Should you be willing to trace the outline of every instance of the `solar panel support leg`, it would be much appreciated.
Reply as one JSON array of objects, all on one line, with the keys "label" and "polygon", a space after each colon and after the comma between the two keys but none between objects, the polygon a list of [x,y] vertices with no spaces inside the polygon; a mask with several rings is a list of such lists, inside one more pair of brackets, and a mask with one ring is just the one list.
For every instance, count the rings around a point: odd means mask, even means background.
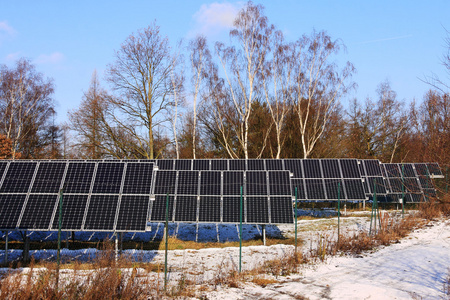
[{"label": "solar panel support leg", "polygon": [[5,266],[7,265],[8,261],[8,247],[9,237],[9,233],[10,232],[6,231],[5,240],[5,255],[4,260]]},{"label": "solar panel support leg", "polygon": [[263,241],[263,245],[266,246],[266,228],[264,224],[260,226],[262,226],[262,233]]}]

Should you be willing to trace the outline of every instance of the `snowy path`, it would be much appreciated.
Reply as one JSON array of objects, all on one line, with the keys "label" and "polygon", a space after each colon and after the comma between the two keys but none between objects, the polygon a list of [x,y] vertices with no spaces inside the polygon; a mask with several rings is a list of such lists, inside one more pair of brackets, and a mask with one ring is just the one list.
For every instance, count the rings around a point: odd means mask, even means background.
[{"label": "snowy path", "polygon": [[398,243],[358,258],[336,257],[312,270],[305,270],[302,275],[292,276],[279,283],[270,285],[265,288],[253,285],[248,285],[243,289],[227,289],[209,294],[208,299],[299,299],[303,296],[309,299],[409,299],[413,298],[422,299],[444,299],[443,288],[443,281],[450,266],[450,220],[432,223],[432,225],[416,231]]}]

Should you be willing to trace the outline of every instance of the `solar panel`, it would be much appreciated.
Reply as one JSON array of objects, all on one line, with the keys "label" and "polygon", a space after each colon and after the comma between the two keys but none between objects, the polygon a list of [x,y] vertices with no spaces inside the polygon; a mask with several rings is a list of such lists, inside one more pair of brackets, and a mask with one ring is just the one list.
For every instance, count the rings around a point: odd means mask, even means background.
[{"label": "solar panel", "polygon": [[270,196],[270,208],[271,224],[281,224],[292,223],[294,222],[293,217],[293,210],[292,199],[290,196],[280,197],[276,197]]},{"label": "solar panel", "polygon": [[421,189],[417,178],[404,178],[405,191],[409,192],[410,193],[421,193]]},{"label": "solar panel", "polygon": [[155,172],[154,194],[174,194],[175,192],[176,174],[177,176],[176,171],[169,171],[167,170],[163,171],[159,170]]},{"label": "solar panel", "polygon": [[259,171],[249,171],[247,172],[246,173],[246,195],[268,195],[267,184],[266,172],[262,171],[258,172]]},{"label": "solar panel", "polygon": [[284,159],[285,170],[289,170],[292,174],[293,172],[293,178],[304,178],[302,169],[301,160],[295,159],[286,159],[285,161]]},{"label": "solar panel", "polygon": [[202,171],[200,174],[200,180],[201,178],[200,187],[200,195],[221,195],[221,172],[219,171]]},{"label": "solar panel", "polygon": [[361,176],[359,172],[358,161],[355,159],[341,159],[340,161],[343,178],[361,178]]},{"label": "solar panel", "polygon": [[268,197],[251,196],[246,198],[246,223],[250,223],[263,224],[269,223]]},{"label": "solar panel", "polygon": [[4,172],[8,164],[8,162],[6,161],[0,161],[0,182],[2,178],[2,177],[4,174]]},{"label": "solar panel", "polygon": [[265,166],[264,161],[263,159],[250,159],[248,160],[247,161],[247,170],[250,170],[261,171],[265,170]]},{"label": "solar panel", "polygon": [[381,167],[379,160],[363,160],[362,162],[365,168],[366,175],[368,176],[375,177],[382,176],[382,172]]},{"label": "solar panel", "polygon": [[35,162],[10,162],[8,169],[0,190],[0,193],[27,193],[28,191],[34,175],[37,163]]},{"label": "solar panel", "polygon": [[414,171],[413,165],[411,164],[398,164],[399,170],[400,168],[401,176],[406,177],[416,177],[416,175]]},{"label": "solar panel", "polygon": [[178,174],[177,189],[176,193],[179,195],[198,195],[199,191],[199,172],[197,171],[179,171]]},{"label": "solar panel", "polygon": [[426,163],[427,167],[430,174],[436,177],[444,178],[444,176],[438,164],[439,163]]},{"label": "solar panel", "polygon": [[429,176],[429,172],[426,164],[424,163],[418,163],[414,164],[416,171],[419,176]]},{"label": "solar panel", "polygon": [[121,197],[119,212],[116,227],[116,231],[133,231],[133,232],[146,230],[146,226],[150,200],[149,196],[137,196],[125,195]]},{"label": "solar panel", "polygon": [[305,178],[323,178],[323,177],[320,166],[320,161],[315,159],[305,159],[307,160],[303,160],[303,165]]},{"label": "solar panel", "polygon": [[197,220],[197,196],[191,196],[179,195],[176,197],[175,206],[175,221],[184,222],[196,222]]},{"label": "solar panel", "polygon": [[400,178],[394,178],[392,177],[388,179],[391,187],[391,193],[401,193],[402,191],[402,182]]},{"label": "solar panel", "polygon": [[309,200],[326,200],[324,189],[323,180],[321,179],[305,179],[306,192],[308,201]]},{"label": "solar panel", "polygon": [[[62,223],[62,230],[78,231],[82,229],[82,224],[84,215],[86,210],[88,195],[82,195],[78,194],[76,195],[63,195]],[[58,200],[57,208],[54,215],[52,226],[51,230],[58,230],[59,222],[59,198]]]},{"label": "solar panel", "polygon": [[201,159],[197,159],[193,160],[193,165],[192,169],[195,170],[209,170],[209,160]]},{"label": "solar panel", "polygon": [[225,160],[213,159],[210,161],[211,165],[211,170],[225,171],[228,170],[228,160]]},{"label": "solar panel", "polygon": [[220,223],[221,221],[220,214],[221,216],[221,197],[219,196],[200,196],[199,209],[199,222],[209,222]]},{"label": "solar panel", "polygon": [[265,162],[266,170],[284,170],[283,165],[283,160],[279,159],[266,159]]},{"label": "solar panel", "polygon": [[297,200],[306,200],[305,188],[304,179],[291,179],[292,187],[292,196],[296,197],[295,196],[295,188],[297,188]]},{"label": "solar panel", "polygon": [[125,194],[138,194],[147,195],[151,193],[151,186],[153,170],[153,163],[127,163],[125,178],[122,193]]},{"label": "solar panel", "polygon": [[342,178],[340,171],[339,162],[337,159],[325,159],[321,160],[323,171],[324,178]]},{"label": "solar panel", "polygon": [[244,174],[243,172],[235,171],[226,171],[224,172],[223,173],[223,195],[226,196],[233,196],[240,195],[240,190],[242,185],[243,187],[244,183]]},{"label": "solar panel", "polygon": [[[223,200],[223,217],[222,221],[225,223],[236,223],[240,222],[240,197],[225,197],[224,195]],[[243,222],[245,222],[244,200],[245,199],[242,199],[243,213],[242,211],[243,217]]]},{"label": "solar panel", "polygon": [[347,200],[362,200],[366,199],[366,197],[364,191],[363,184],[361,179],[344,179],[343,182],[347,198]]},{"label": "solar panel", "polygon": [[160,159],[156,160],[156,162],[157,165],[159,170],[174,170],[174,163],[175,163],[173,159]]},{"label": "solar panel", "polygon": [[[164,222],[166,218],[166,195],[156,195],[154,201],[152,201],[151,210],[151,216],[150,220],[153,221],[160,222]],[[173,220],[174,197],[175,196],[169,196],[169,203],[168,208],[169,206],[168,215],[168,220],[171,221]]]},{"label": "solar panel", "polygon": [[243,171],[246,170],[246,160],[244,159],[232,159],[228,161],[229,165],[229,170],[239,170]]},{"label": "solar panel", "polygon": [[31,193],[58,193],[60,190],[63,177],[66,167],[67,163],[63,162],[40,162],[36,176],[34,181]]},{"label": "solar panel", "polygon": [[126,164],[119,162],[103,162],[98,164],[93,188],[92,193],[101,194],[117,194],[120,192],[123,175],[124,165]]},{"label": "solar panel", "polygon": [[58,195],[31,194],[28,198],[20,223],[17,228],[23,229],[44,230],[49,230],[50,225],[52,216],[58,201]]},{"label": "solar panel", "polygon": [[376,193],[379,194],[386,194],[387,192],[387,186],[383,177],[368,177],[366,178],[369,188],[370,194],[373,194],[374,192],[374,185],[376,181]]},{"label": "solar panel", "polygon": [[175,170],[191,170],[192,168],[192,160],[186,159],[178,159],[176,160],[175,161]]},{"label": "solar panel", "polygon": [[85,222],[84,225],[84,230],[91,231],[114,231],[114,226],[117,208],[118,203],[119,199],[119,195],[92,195],[89,201],[89,204]]},{"label": "solar panel", "polygon": [[393,164],[384,164],[386,171],[388,177],[395,177],[399,178],[401,177],[401,173],[399,168],[397,164],[391,163]]},{"label": "solar panel", "polygon": [[[328,179],[324,179],[325,187],[328,201],[329,200],[338,200],[338,198],[342,200],[346,199],[345,198],[345,194],[343,192],[343,187],[342,180],[340,179],[330,179],[326,178]],[[338,196],[338,187],[340,189],[340,193]],[[338,186],[339,184],[340,182],[340,186]]]},{"label": "solar panel", "polygon": [[270,195],[274,195],[278,196],[287,195],[291,196],[290,176],[290,172],[288,171],[269,171],[271,172],[267,172],[268,176],[269,186],[269,191]]},{"label": "solar panel", "polygon": [[95,167],[95,163],[91,162],[69,162],[69,164],[65,178],[64,183],[64,193],[85,193],[85,194],[89,193],[91,186]]},{"label": "solar panel", "polygon": [[17,223],[20,217],[21,212],[27,195],[25,194],[0,194],[0,229],[14,229],[17,227]]}]

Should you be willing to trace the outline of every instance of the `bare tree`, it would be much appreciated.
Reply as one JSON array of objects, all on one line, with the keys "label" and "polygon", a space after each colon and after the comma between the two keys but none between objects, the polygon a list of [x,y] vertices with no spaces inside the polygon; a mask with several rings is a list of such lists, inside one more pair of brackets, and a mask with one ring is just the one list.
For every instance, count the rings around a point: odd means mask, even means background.
[{"label": "bare tree", "polygon": [[[237,44],[226,47],[223,43],[216,42],[216,51],[224,72],[227,85],[228,94],[233,104],[233,108],[239,117],[239,125],[236,129],[235,133],[237,137],[245,158],[249,158],[248,144],[249,122],[253,103],[257,98],[258,89],[260,85],[259,76],[263,69],[267,53],[270,51],[270,37],[274,30],[274,26],[268,24],[268,19],[263,14],[263,7],[260,5],[254,5],[250,2],[240,11],[234,22],[234,28],[230,33],[230,38]],[[224,112],[217,112],[219,120],[224,117]],[[224,139],[226,141],[225,131],[222,131]],[[228,149],[229,154],[233,157],[230,149]],[[216,108],[220,109],[221,105]]]},{"label": "bare tree", "polygon": [[310,36],[304,36],[298,40],[292,48],[291,57],[292,61],[296,62],[293,74],[293,80],[294,84],[289,93],[297,113],[304,158],[308,158],[322,135],[330,119],[331,113],[337,106],[342,96],[346,94],[354,85],[349,80],[354,72],[354,66],[348,62],[342,70],[338,70],[338,66],[331,61],[332,55],[338,54],[343,45],[337,40],[333,41],[325,32],[313,32]]},{"label": "bare tree", "polygon": [[46,142],[43,134],[46,128],[51,125],[51,118],[55,113],[52,96],[54,89],[52,79],[44,79],[43,74],[36,71],[34,66],[27,59],[21,59],[16,62],[15,68],[11,69],[4,65],[0,66],[0,119],[1,121],[0,134],[4,134],[6,138],[11,140],[11,154],[13,158],[16,157],[16,153],[20,152],[23,158],[33,158],[44,147]]},{"label": "bare tree", "polygon": [[[173,101],[172,99],[173,106],[169,113],[172,123],[173,139],[174,139],[176,158],[179,159],[180,157],[180,151],[177,132],[177,122],[179,114],[178,110],[179,106],[184,106],[184,77],[182,69],[177,69],[177,67],[180,63],[181,57],[179,51],[173,59],[172,67],[170,77],[171,82],[173,91],[172,95]],[[177,48],[181,50],[181,41]]]},{"label": "bare tree", "polygon": [[173,86],[171,82],[171,72],[174,61],[167,37],[162,37],[158,26],[154,24],[129,36],[115,54],[116,61],[108,67],[107,78],[114,90],[118,93],[118,97],[111,97],[109,101],[113,109],[112,116],[117,127],[128,137],[136,142],[133,152],[139,153],[140,156],[151,159],[155,157],[155,142],[154,131],[155,127],[168,121],[163,112],[171,108],[173,104],[171,100],[173,93]]}]

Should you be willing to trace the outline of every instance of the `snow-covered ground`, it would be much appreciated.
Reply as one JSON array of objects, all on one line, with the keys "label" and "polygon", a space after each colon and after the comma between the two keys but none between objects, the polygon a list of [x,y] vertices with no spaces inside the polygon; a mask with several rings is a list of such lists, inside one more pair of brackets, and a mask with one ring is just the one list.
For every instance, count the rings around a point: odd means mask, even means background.
[{"label": "snow-covered ground", "polygon": [[[303,297],[314,299],[444,299],[443,288],[443,280],[447,276],[450,265],[450,220],[439,220],[413,232],[398,243],[387,247],[383,247],[362,255],[347,257],[330,257],[323,263],[316,265],[303,265],[299,274],[275,278],[279,282],[263,287],[250,283],[242,283],[239,288],[213,287],[203,293],[209,299],[297,299]],[[174,284],[182,275],[201,284],[206,284],[219,275],[238,269],[239,259],[239,247],[213,248],[197,250],[177,250],[169,251],[169,279]],[[179,238],[203,241],[234,241],[238,239],[238,227],[234,225],[219,225],[203,224],[197,227],[194,223],[180,226],[170,226],[171,234],[177,234]],[[304,241],[300,251],[305,252],[314,247],[321,235],[336,236],[337,217],[323,219],[298,221],[299,239]],[[293,246],[289,245],[243,247],[242,256],[242,269],[247,270],[260,266],[264,261],[281,257],[293,251]],[[341,218],[341,232],[351,232],[367,229],[369,222],[367,215]],[[164,251],[151,251],[128,250],[124,252],[137,260],[164,264]],[[72,250],[65,249],[62,255],[72,259],[86,260],[96,255],[97,251],[92,249]],[[155,224],[151,233],[139,234],[130,234],[126,238],[133,240],[154,240],[162,237],[163,226]],[[294,232],[293,225],[267,226],[267,235],[292,237]],[[246,225],[243,237],[249,239],[261,235],[261,226]],[[56,251],[51,250],[30,252],[37,258],[55,259]],[[94,234],[78,233],[78,238],[97,240]],[[22,251],[16,250],[8,253],[11,259],[18,259]],[[4,251],[0,251],[0,259],[3,259]],[[98,240],[105,237],[104,233],[99,235]],[[22,272],[28,272],[25,267]]]}]

